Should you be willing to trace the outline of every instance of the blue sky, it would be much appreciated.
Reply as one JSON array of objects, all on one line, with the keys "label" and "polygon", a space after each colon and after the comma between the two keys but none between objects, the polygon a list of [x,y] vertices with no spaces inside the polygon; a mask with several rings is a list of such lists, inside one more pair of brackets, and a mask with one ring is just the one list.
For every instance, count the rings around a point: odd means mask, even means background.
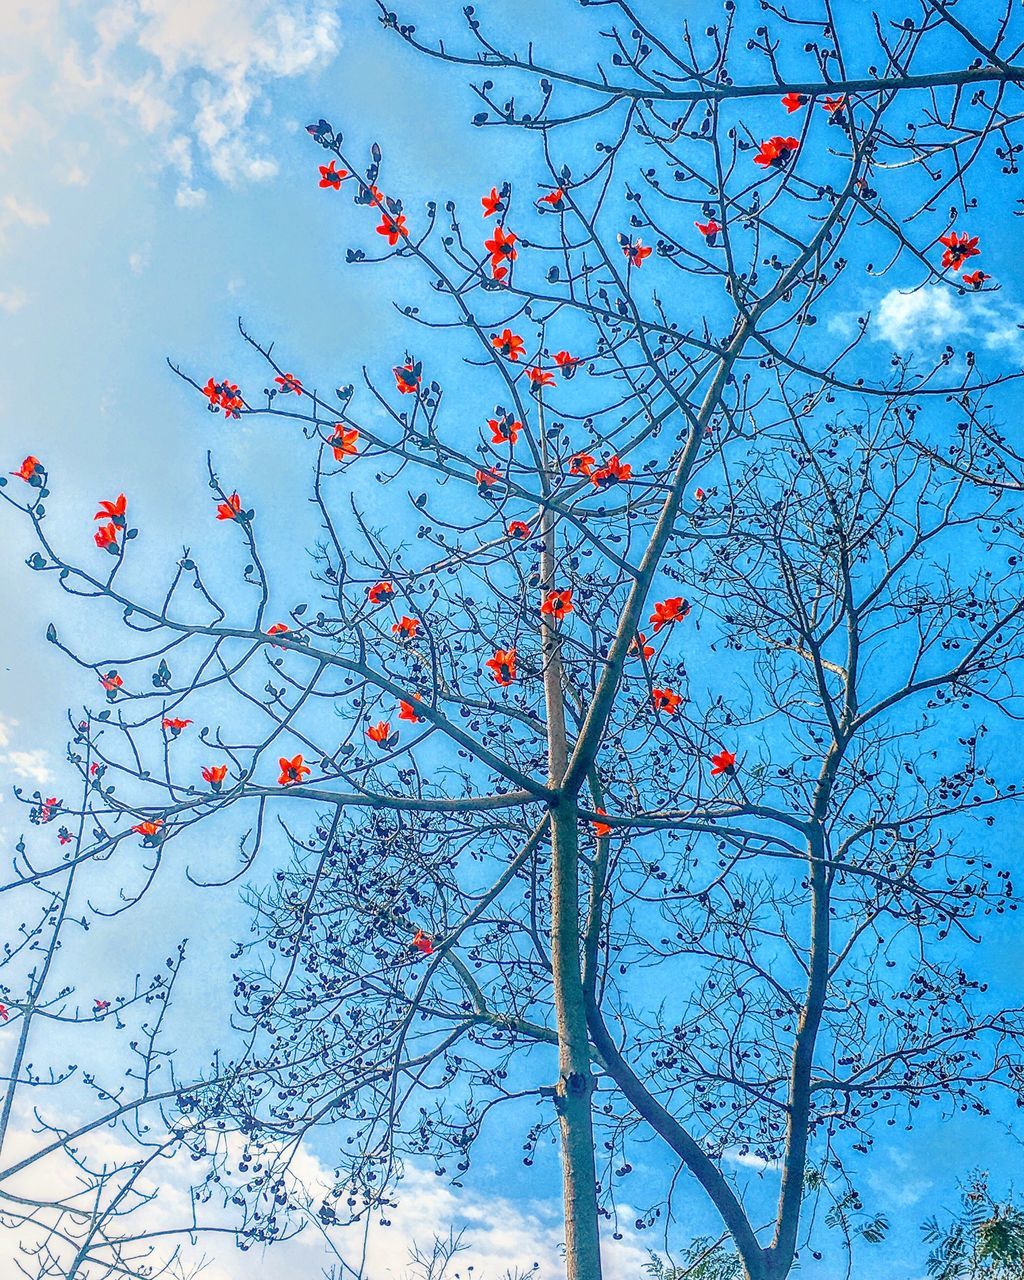
[{"label": "blue sky", "polygon": [[[338,383],[354,380],[362,363],[380,368],[399,356],[410,336],[390,302],[403,291],[393,275],[344,269],[345,225],[353,213],[315,185],[319,156],[302,127],[324,114],[363,149],[377,137],[411,204],[419,197],[475,199],[494,183],[528,170],[528,159],[499,131],[468,128],[477,101],[459,75],[419,60],[380,30],[367,0],[330,5],[319,0],[113,0],[109,3],[5,0],[0,75],[0,370],[4,389],[0,436],[5,471],[35,453],[50,467],[52,523],[64,539],[82,538],[98,498],[125,491],[154,546],[216,547],[204,468],[209,448],[228,488],[253,496],[279,548],[288,540],[287,513],[305,500],[308,470],[265,420],[233,429],[209,415],[163,363],[170,356],[203,380],[257,369],[236,335],[236,318],[289,354],[287,365]],[[92,693],[91,684],[40,641],[55,603],[26,573],[26,532],[4,520],[0,591],[8,605],[0,675],[0,760],[11,780],[58,786],[64,709]],[[863,1183],[879,1209],[908,1217],[884,1255],[890,1280],[914,1280],[923,1271],[916,1227],[973,1161],[1007,1174],[1017,1153],[997,1119],[983,1125],[967,1117],[923,1123],[906,1141],[883,1143],[865,1168]],[[552,1156],[528,1173],[499,1140],[488,1145],[472,1186],[457,1203],[424,1177],[416,1181],[395,1230],[409,1240],[452,1211],[472,1220],[481,1272],[521,1247],[556,1254],[558,1189]],[[1021,360],[1020,306],[1011,288],[955,306],[945,292],[904,293],[887,281],[863,284],[826,322],[839,333],[865,305],[875,309],[879,358],[892,346],[932,349],[950,337],[971,338],[1002,368]],[[121,962],[133,931],[157,930],[169,899],[193,892],[178,879],[138,916],[96,933],[90,961],[93,986]],[[517,20],[583,59],[593,46],[581,35],[545,28],[543,0],[516,5]],[[1012,281],[1018,223],[992,227],[987,270]],[[225,930],[242,922],[230,892],[195,900],[195,907]],[[212,1034],[221,1015],[194,980],[188,1008],[196,1027]],[[268,1278],[316,1262],[304,1251],[265,1263]],[[644,1245],[627,1239],[613,1280],[634,1274]],[[245,1261],[224,1253],[209,1274],[220,1280],[247,1274]],[[9,799],[0,806],[0,836],[9,840],[18,826]],[[86,641],[94,622],[77,613],[63,626]],[[693,1232],[713,1230],[713,1220],[693,1201]],[[437,4],[431,13],[459,15],[461,4]],[[869,1253],[861,1275],[879,1274]],[[653,1146],[651,1174],[664,1172]]]}]

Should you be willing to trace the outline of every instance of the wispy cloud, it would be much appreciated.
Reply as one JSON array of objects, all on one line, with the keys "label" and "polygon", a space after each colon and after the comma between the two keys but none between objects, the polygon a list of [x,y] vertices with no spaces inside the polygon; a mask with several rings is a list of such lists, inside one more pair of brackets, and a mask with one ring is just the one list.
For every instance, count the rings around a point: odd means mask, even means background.
[{"label": "wispy cloud", "polygon": [[38,787],[46,786],[53,778],[49,755],[44,749],[16,747],[12,745],[18,740],[18,720],[0,715],[0,766],[4,767],[5,773],[16,780],[26,782]]},{"label": "wispy cloud", "polygon": [[0,291],[0,309],[8,314],[13,314],[21,310],[28,303],[28,294],[21,288],[16,286],[10,289]]},{"label": "wispy cloud", "polygon": [[1015,359],[1024,355],[1024,308],[996,293],[958,295],[945,286],[933,285],[909,292],[893,289],[882,297],[868,326],[869,336],[901,352],[933,348],[951,342],[961,346],[968,343],[977,348],[1003,354]]}]

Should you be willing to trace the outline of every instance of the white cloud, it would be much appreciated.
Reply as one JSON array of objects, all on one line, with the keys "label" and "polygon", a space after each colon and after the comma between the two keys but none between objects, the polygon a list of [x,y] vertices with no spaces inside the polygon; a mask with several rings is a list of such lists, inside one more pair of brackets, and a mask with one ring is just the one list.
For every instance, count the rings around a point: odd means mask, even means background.
[{"label": "white cloud", "polygon": [[766,1161],[753,1153],[744,1151],[739,1148],[727,1148],[723,1153],[723,1158],[725,1162],[745,1168],[753,1169],[759,1173],[763,1173],[769,1170],[777,1170],[781,1168],[781,1161]]},{"label": "white cloud", "polygon": [[200,207],[205,203],[207,196],[205,189],[191,187],[183,183],[178,189],[175,196],[175,203],[178,208],[187,209]]},{"label": "white cloud", "polygon": [[28,294],[21,288],[16,286],[7,290],[0,290],[0,310],[12,315],[21,310],[28,301]]},{"label": "white cloud", "polygon": [[334,6],[323,0],[206,0],[201,4],[183,4],[178,0],[115,0],[93,13],[91,30],[68,42],[63,62],[63,82],[73,96],[85,101],[106,99],[129,109],[144,133],[154,138],[164,161],[189,180],[198,161],[227,183],[265,180],[278,171],[258,122],[270,105],[269,90],[273,82],[301,75],[327,63],[340,47],[340,26]]},{"label": "white cloud", "polygon": [[151,245],[147,243],[130,253],[128,261],[132,274],[137,276],[141,275],[150,264],[151,256]]},{"label": "white cloud", "polygon": [[47,211],[37,206],[30,201],[19,198],[13,195],[8,195],[3,198],[0,220],[5,226],[17,223],[31,229],[37,229],[49,224],[50,216]]},{"label": "white cloud", "polygon": [[959,295],[946,286],[932,285],[908,293],[893,288],[882,298],[867,330],[872,337],[902,352],[940,346],[950,342],[960,345],[967,344],[1016,357],[1024,352],[1024,333],[1019,326],[1024,320],[1024,310],[998,295],[987,293]]},{"label": "white cloud", "polygon": [[37,787],[43,787],[53,779],[49,756],[45,750],[37,748],[31,749],[12,748],[12,744],[17,740],[18,720],[0,715],[0,766],[4,767],[5,773],[13,775],[15,779],[33,784]]}]

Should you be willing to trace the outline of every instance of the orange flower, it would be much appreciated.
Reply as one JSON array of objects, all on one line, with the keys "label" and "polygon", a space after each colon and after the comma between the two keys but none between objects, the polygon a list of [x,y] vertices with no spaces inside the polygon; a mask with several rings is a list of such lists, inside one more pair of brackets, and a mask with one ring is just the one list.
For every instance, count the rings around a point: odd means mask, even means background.
[{"label": "orange flower", "polygon": [[644,246],[641,239],[633,241],[629,236],[619,233],[618,240],[630,266],[639,269],[652,252],[652,247]]},{"label": "orange flower", "polygon": [[593,484],[599,488],[606,488],[616,483],[630,479],[632,474],[631,464],[623,464],[617,456],[613,456],[600,468],[592,472],[590,477]]},{"label": "orange flower", "polygon": [[387,238],[389,246],[395,246],[400,238],[407,238],[409,234],[406,224],[405,214],[391,215],[382,211],[382,221],[376,228],[377,233]]},{"label": "orange flower", "polygon": [[218,765],[216,766],[206,766],[202,768],[202,777],[214,790],[219,790],[221,785],[227,776],[228,765]]},{"label": "orange flower", "polygon": [[290,628],[285,624],[281,622],[277,622],[267,629],[266,635],[270,636],[281,635],[289,632]]},{"label": "orange flower", "polygon": [[340,190],[341,183],[348,175],[348,171],[335,169],[335,163],[333,159],[328,166],[319,166],[320,179],[319,184],[320,188],[331,188],[335,190]]},{"label": "orange flower", "polygon": [[416,637],[419,629],[420,623],[419,619],[413,618],[403,614],[399,621],[392,625],[392,632],[404,638],[412,639]]},{"label": "orange flower", "polygon": [[505,414],[498,418],[488,420],[487,426],[492,432],[492,443],[509,443],[514,445],[522,428],[522,422],[513,420],[510,414]]},{"label": "orange flower", "polygon": [[508,527],[508,535],[523,539],[530,537],[530,528],[526,523],[520,520],[513,520]]},{"label": "orange flower", "polygon": [[126,513],[126,496],[122,492],[115,501],[100,500],[100,509],[94,516],[94,520],[120,520],[123,524]]},{"label": "orange flower", "polygon": [[734,774],[736,757],[733,752],[724,749],[711,757],[712,770],[711,771],[712,776],[717,776],[723,774]]},{"label": "orange flower", "polygon": [[117,528],[113,523],[109,523],[100,527],[96,532],[94,536],[95,543],[100,549],[111,548],[116,548],[118,532]]},{"label": "orange flower", "polygon": [[404,365],[392,367],[395,378],[397,388],[401,394],[416,394],[421,380],[422,372],[421,362],[413,362],[408,359]]},{"label": "orange flower", "polygon": [[112,693],[123,687],[123,681],[119,674],[115,671],[110,671],[104,676],[99,677],[101,685],[108,693]]},{"label": "orange flower", "polygon": [[211,377],[201,391],[209,400],[209,409],[214,412],[219,408],[223,408],[225,417],[238,419],[240,415],[240,409],[245,406],[242,399],[238,394],[238,386],[225,381],[218,382]]},{"label": "orange flower", "polygon": [[217,506],[217,513],[216,518],[219,520],[235,520],[240,515],[242,506],[239,494],[235,492],[228,497],[225,502],[219,502]]},{"label": "orange flower", "polygon": [[495,350],[513,362],[517,362],[526,350],[523,338],[519,335],[513,333],[509,328],[505,328],[500,334],[492,334],[490,340]]},{"label": "orange flower", "polygon": [[506,651],[498,649],[494,654],[484,665],[492,669],[496,683],[501,686],[507,686],[516,680],[516,650],[514,647]]},{"label": "orange flower", "polygon": [[682,702],[682,696],[668,689],[652,688],[652,700],[655,711],[659,712],[664,711],[671,715],[675,714]]},{"label": "orange flower", "polygon": [[390,597],[394,592],[393,584],[389,581],[380,581],[370,588],[367,593],[368,599],[373,604],[378,605],[382,603]]},{"label": "orange flower", "polygon": [[192,719],[164,718],[161,723],[163,729],[170,732],[172,737],[176,737],[188,726],[192,723]]},{"label": "orange flower", "polygon": [[713,248],[716,243],[718,232],[723,229],[712,216],[707,223],[695,222],[694,224],[696,228],[705,238],[709,246]]},{"label": "orange flower", "polygon": [[975,290],[980,289],[984,282],[991,278],[988,274],[980,270],[975,270],[973,273],[961,275],[963,282]]},{"label": "orange flower", "polygon": [[690,604],[683,597],[674,597],[655,604],[654,611],[649,617],[656,634],[662,627],[685,618],[690,611]]},{"label": "orange flower", "polygon": [[631,643],[628,653],[633,656],[642,656],[645,660],[649,660],[653,656],[655,651],[654,647],[648,644],[644,633],[638,632]]},{"label": "orange flower", "polygon": [[584,452],[580,452],[573,455],[569,461],[569,473],[575,475],[579,475],[590,476],[595,460],[594,456]]},{"label": "orange flower", "polygon": [[[612,829],[609,824],[595,820],[592,820],[594,828],[595,834],[598,838],[604,837],[610,834]],[[595,812],[603,815],[606,814],[606,809],[597,805]]]},{"label": "orange flower", "polygon": [[497,472],[490,468],[484,469],[476,469],[475,476],[477,486],[481,496],[488,496],[493,486],[501,483],[501,477]]},{"label": "orange flower", "polygon": [[508,232],[500,225],[495,225],[493,237],[485,242],[485,248],[490,255],[490,262],[493,279],[503,280],[508,275],[508,269],[505,264],[515,261],[518,255],[514,247],[517,237],[514,232]]},{"label": "orange flower", "polygon": [[160,829],[164,824],[162,819],[155,819],[143,821],[131,828],[131,832],[147,837],[151,837],[157,835]]},{"label": "orange flower", "polygon": [[492,187],[490,194],[484,196],[481,200],[484,218],[490,217],[504,210],[505,206],[503,197],[499,193],[497,187]]},{"label": "orange flower", "polygon": [[274,380],[281,388],[280,394],[294,393],[301,395],[303,391],[302,385],[299,379],[291,373],[286,373],[282,375],[276,376]]},{"label": "orange flower", "polygon": [[386,745],[390,736],[390,726],[389,722],[381,721],[367,730],[367,737],[382,747]]},{"label": "orange flower", "polygon": [[311,769],[304,764],[302,754],[298,754],[290,760],[283,757],[279,758],[280,774],[277,784],[284,786],[302,782],[303,778],[311,774]]},{"label": "orange flower", "polygon": [[425,955],[431,955],[434,951],[434,947],[432,939],[421,930],[417,930],[412,940],[412,946]]},{"label": "orange flower", "polygon": [[416,709],[411,702],[404,700],[399,700],[399,719],[416,723],[421,723],[423,718],[418,714]]},{"label": "orange flower", "polygon": [[43,467],[39,459],[29,454],[23,461],[19,469],[10,473],[26,482],[31,482],[36,475],[41,475],[43,471]]},{"label": "orange flower", "polygon": [[574,611],[571,589],[549,591],[545,597],[541,607],[542,614],[551,616],[557,620]]},{"label": "orange flower", "polygon": [[846,100],[844,94],[837,97],[826,97],[821,104],[823,110],[830,114],[835,114],[839,112],[844,108]]},{"label": "orange flower", "polygon": [[809,100],[807,95],[793,91],[789,91],[781,100],[782,104],[786,107],[787,113],[791,114],[801,109]]},{"label": "orange flower", "polygon": [[564,207],[564,189],[558,188],[541,197],[538,202],[548,204],[554,211],[561,211]]},{"label": "orange flower", "polygon": [[531,383],[536,387],[552,386],[555,385],[555,375],[550,371],[541,369],[538,365],[527,370],[528,376]]},{"label": "orange flower", "polygon": [[353,428],[346,428],[343,423],[335,423],[334,432],[331,438],[334,442],[333,453],[336,461],[342,461],[345,456],[356,455],[358,452],[357,443],[360,437],[359,431]]},{"label": "orange flower", "polygon": [[557,366],[565,372],[572,370],[579,363],[579,359],[575,357],[565,350],[556,353],[553,357]]},{"label": "orange flower", "polygon": [[941,267],[959,270],[969,258],[981,254],[978,247],[979,236],[971,236],[967,233],[959,233],[955,231],[939,238],[939,243],[945,246]]},{"label": "orange flower", "polygon": [[759,150],[754,159],[755,163],[763,167],[782,167],[799,149],[799,141],[795,138],[789,137],[774,136],[761,142]]}]

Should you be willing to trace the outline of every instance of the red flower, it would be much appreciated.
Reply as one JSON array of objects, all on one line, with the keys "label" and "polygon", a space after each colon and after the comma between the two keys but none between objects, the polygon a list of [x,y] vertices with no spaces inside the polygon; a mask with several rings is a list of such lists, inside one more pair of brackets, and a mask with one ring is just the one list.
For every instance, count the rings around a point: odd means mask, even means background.
[{"label": "red flower", "polygon": [[690,604],[683,597],[674,597],[654,604],[654,611],[650,616],[650,621],[656,634],[663,626],[684,619],[690,611]]},{"label": "red flower", "polygon": [[402,615],[401,619],[392,626],[392,632],[406,638],[411,639],[416,637],[420,624],[419,619],[409,617],[406,615]]},{"label": "red flower", "polygon": [[421,930],[417,930],[412,939],[412,946],[425,955],[431,955],[434,951],[434,946],[431,938]]},{"label": "red flower", "polygon": [[587,453],[580,452],[573,455],[569,461],[569,473],[575,475],[589,476],[592,470],[595,458]]},{"label": "red flower", "polygon": [[218,765],[216,766],[206,766],[202,768],[202,778],[217,791],[227,776],[228,765]]},{"label": "red flower", "polygon": [[530,537],[530,528],[526,523],[520,520],[513,520],[508,527],[508,535],[523,539]]},{"label": "red flower", "polygon": [[645,660],[649,660],[653,656],[655,651],[654,647],[648,644],[644,633],[638,632],[631,643],[628,651],[629,655],[638,656],[642,655]]},{"label": "red flower", "polygon": [[491,239],[486,241],[484,246],[490,255],[490,262],[493,278],[501,280],[507,276],[507,268],[505,264],[515,261],[518,255],[517,251],[514,247],[518,236],[513,232],[508,232],[500,225],[496,225]]},{"label": "red flower", "polygon": [[266,635],[271,636],[288,633],[290,629],[285,623],[277,622],[267,629]]},{"label": "red flower", "polygon": [[302,782],[303,778],[311,774],[311,769],[304,764],[302,754],[298,754],[290,760],[283,757],[279,758],[280,774],[277,784],[284,786]]},{"label": "red flower", "polygon": [[559,619],[574,611],[571,589],[548,591],[541,605],[541,613]]},{"label": "red flower", "polygon": [[808,98],[805,94],[790,91],[781,99],[782,105],[786,106],[787,112],[791,114],[799,110],[806,105]]},{"label": "red flower", "polygon": [[290,373],[286,373],[275,377],[274,381],[281,386],[281,394],[294,393],[301,395],[303,391],[302,385],[299,379],[294,375]]},{"label": "red flower", "polygon": [[492,469],[477,469],[475,473],[475,478],[480,494],[485,497],[489,495],[493,487],[501,482],[501,477],[497,472]]},{"label": "red flower", "polygon": [[109,547],[116,547],[118,532],[118,528],[112,523],[108,523],[97,530],[94,536],[94,540],[97,546],[102,549]]},{"label": "red flower", "polygon": [[522,422],[513,420],[510,414],[505,414],[502,418],[488,420],[487,424],[492,433],[492,443],[509,443],[514,445],[522,428]]},{"label": "red flower", "polygon": [[512,333],[509,328],[505,328],[500,335],[496,334],[491,335],[492,346],[501,354],[513,362],[517,362],[524,353],[525,345],[521,336]]},{"label": "red flower", "polygon": [[959,270],[969,258],[981,254],[978,247],[979,236],[970,237],[968,233],[961,233],[953,232],[939,238],[939,243],[946,247],[942,259],[942,267]]},{"label": "red flower", "polygon": [[564,370],[573,369],[581,361],[565,350],[556,353],[553,357],[557,366]]},{"label": "red flower", "polygon": [[11,474],[27,482],[31,482],[33,478],[38,474],[42,474],[43,467],[39,459],[29,454],[23,461],[19,469],[9,474]]},{"label": "red flower", "polygon": [[0,1020],[5,1021],[9,1020],[9,1013],[8,1009],[6,1005],[0,1004]]},{"label": "red flower", "polygon": [[335,170],[335,160],[332,160],[328,166],[319,166],[320,179],[319,184],[320,188],[331,188],[335,190],[340,190],[341,183],[348,175],[347,170]]},{"label": "red flower", "polygon": [[844,107],[846,102],[845,95],[841,95],[837,97],[826,97],[821,104],[823,110],[830,114],[834,114],[841,111]]},{"label": "red flower", "polygon": [[630,479],[632,471],[631,464],[622,464],[617,456],[613,456],[601,467],[591,473],[590,477],[593,484],[599,488],[606,488],[616,483]]},{"label": "red flower", "polygon": [[164,824],[162,819],[145,820],[132,827],[131,831],[136,834],[146,837],[152,837],[158,834],[160,829]]},{"label": "red flower", "polygon": [[553,373],[547,370],[543,370],[538,365],[527,370],[528,376],[531,383],[536,387],[555,386],[555,377]]},{"label": "red flower", "polygon": [[411,702],[404,700],[399,700],[399,719],[416,723],[422,722],[422,717],[418,714],[416,709]]},{"label": "red flower", "polygon": [[792,137],[775,136],[762,142],[758,153],[754,158],[755,163],[764,167],[782,167],[799,149],[799,141]]},{"label": "red flower", "polygon": [[127,497],[122,492],[115,501],[100,500],[100,510],[94,515],[94,520],[112,520],[121,524],[125,523]]},{"label": "red flower", "polygon": [[482,197],[483,215],[484,218],[490,217],[504,210],[505,206],[503,197],[499,193],[496,187],[492,187],[490,194]]},{"label": "red flower", "polygon": [[164,718],[161,723],[161,727],[172,734],[172,737],[176,737],[188,726],[192,723],[192,719]]},{"label": "red flower", "polygon": [[620,234],[618,239],[627,260],[632,267],[640,268],[645,260],[652,252],[652,247],[643,245],[640,239],[634,241],[628,236]]},{"label": "red flower", "polygon": [[718,233],[722,228],[712,216],[707,223],[694,222],[695,227],[705,238],[709,246],[714,247],[716,242]]},{"label": "red flower", "polygon": [[987,274],[979,269],[969,274],[962,274],[962,281],[973,289],[980,289],[984,281],[992,278]]},{"label": "red flower", "polygon": [[336,461],[341,461],[347,456],[356,455],[358,451],[357,445],[360,435],[359,430],[352,428],[346,428],[343,423],[335,423],[334,432],[331,438],[334,442],[333,449],[333,454]]},{"label": "red flower", "polygon": [[56,797],[51,797],[44,800],[39,807],[39,820],[40,824],[45,824],[52,820],[55,815],[55,810],[58,809],[62,802]]},{"label": "red flower", "polygon": [[694,493],[694,499],[699,503],[703,503],[707,497],[706,493],[703,489],[698,487]]},{"label": "red flower", "polygon": [[666,688],[652,688],[652,702],[656,712],[664,711],[671,715],[675,714],[682,702],[682,696]]},{"label": "red flower", "polygon": [[390,723],[382,721],[377,724],[370,727],[367,731],[367,736],[374,742],[381,746],[385,746],[390,736]]},{"label": "red flower", "polygon": [[100,677],[100,681],[101,685],[108,693],[112,693],[123,686],[123,680],[116,671],[112,671]]},{"label": "red flower", "polygon": [[553,210],[560,211],[564,208],[564,189],[558,188],[541,197],[538,203],[544,203],[549,205]]},{"label": "red flower", "polygon": [[735,765],[736,755],[732,752],[724,749],[711,757],[712,770],[711,771],[712,776],[717,776],[723,774],[732,774],[735,770]]},{"label": "red flower", "polygon": [[397,389],[403,394],[415,394],[420,384],[422,370],[420,362],[413,362],[408,359],[404,365],[394,367],[393,371],[396,381]]},{"label": "red flower", "polygon": [[[592,820],[594,828],[595,834],[598,838],[604,837],[610,834],[612,829],[609,824],[595,820]],[[606,814],[606,809],[597,805],[595,812],[601,814]]]},{"label": "red flower", "polygon": [[485,665],[492,670],[496,683],[501,686],[507,686],[516,680],[516,651],[514,647],[508,650],[497,650],[492,658],[486,661]]},{"label": "red flower", "polygon": [[234,520],[240,515],[242,506],[239,494],[236,492],[232,494],[223,502],[218,503],[216,518],[219,520]]},{"label": "red flower", "polygon": [[208,398],[210,411],[215,411],[218,407],[223,409],[226,417],[238,418],[240,409],[245,405],[238,393],[238,386],[225,381],[217,382],[211,377],[205,387],[201,388],[202,393]]},{"label": "red flower", "polygon": [[94,1013],[99,1014],[104,1012],[110,1008],[110,1001],[97,998],[94,1001]]},{"label": "red flower", "polygon": [[404,213],[393,216],[382,212],[382,220],[376,229],[377,233],[386,237],[390,246],[395,246],[400,238],[408,237],[409,233],[406,224],[406,219]]},{"label": "red flower", "polygon": [[389,581],[381,581],[368,589],[367,595],[370,602],[376,605],[380,604],[394,594],[394,589],[393,584]]}]

